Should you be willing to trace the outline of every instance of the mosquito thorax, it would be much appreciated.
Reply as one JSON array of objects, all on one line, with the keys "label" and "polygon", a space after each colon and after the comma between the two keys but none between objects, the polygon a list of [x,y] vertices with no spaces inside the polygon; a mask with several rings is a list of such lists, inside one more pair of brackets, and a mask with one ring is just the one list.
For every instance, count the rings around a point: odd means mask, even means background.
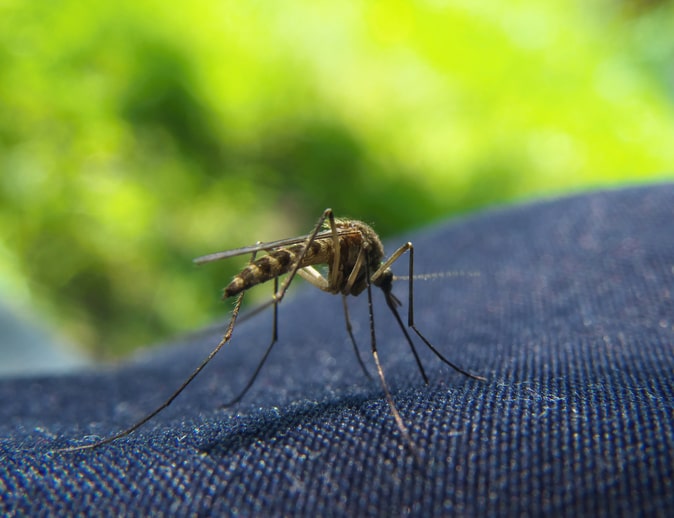
[{"label": "mosquito thorax", "polygon": [[[378,270],[381,265],[384,254],[383,244],[373,229],[368,225],[358,220],[350,219],[335,219],[335,224],[339,237],[339,244],[341,252],[338,264],[332,264],[328,261],[329,268],[338,267],[340,271],[339,285],[335,285],[335,293],[356,296],[366,290],[369,283],[369,276]],[[356,279],[350,284],[348,280],[354,269],[358,269]],[[364,264],[359,267],[359,256],[363,255]],[[325,224],[326,231],[330,228],[329,223]]]}]

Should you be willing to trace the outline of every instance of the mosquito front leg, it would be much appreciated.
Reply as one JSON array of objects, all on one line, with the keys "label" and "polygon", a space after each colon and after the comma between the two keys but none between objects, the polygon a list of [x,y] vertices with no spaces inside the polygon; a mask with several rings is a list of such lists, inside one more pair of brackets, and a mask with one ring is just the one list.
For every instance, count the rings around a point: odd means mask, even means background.
[{"label": "mosquito front leg", "polygon": [[382,287],[385,295],[385,299],[387,304],[394,316],[407,341],[409,346],[412,351],[419,370],[426,384],[430,383],[422,363],[415,346],[407,330],[403,324],[396,306],[400,304],[398,300],[393,294],[391,290],[392,286],[390,281],[382,285],[382,276],[387,272],[392,277],[390,270],[390,266],[396,260],[406,251],[412,248],[412,244],[408,242],[395,251],[388,260],[384,262],[370,278],[371,282]]},{"label": "mosquito front leg", "polygon": [[392,265],[402,254],[409,250],[413,250],[413,246],[411,242],[407,242],[401,246],[383,263],[381,265],[373,275],[372,274],[371,280],[373,284],[376,284],[378,280]]},{"label": "mosquito front leg", "polygon": [[[458,372],[476,380],[482,381],[486,381],[486,378],[466,371],[443,356],[417,328],[414,321],[414,287],[413,283],[414,277],[414,248],[411,242],[407,242],[394,252],[388,260],[373,274],[373,280],[377,275],[381,276],[402,254],[409,250],[410,253],[408,263],[409,268],[408,311],[408,325],[432,352],[443,362]],[[392,295],[389,284],[388,291],[385,290],[386,298],[388,304],[402,328],[402,323],[394,303],[397,299]]]}]

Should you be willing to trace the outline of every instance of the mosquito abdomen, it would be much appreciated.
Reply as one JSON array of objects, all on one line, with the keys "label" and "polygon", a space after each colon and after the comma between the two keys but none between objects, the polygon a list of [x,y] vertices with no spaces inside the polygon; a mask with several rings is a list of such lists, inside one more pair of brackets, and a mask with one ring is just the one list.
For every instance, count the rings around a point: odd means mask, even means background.
[{"label": "mosquito abdomen", "polygon": [[[255,260],[234,277],[230,284],[224,289],[223,298],[227,298],[236,295],[240,292],[289,272],[293,267],[303,249],[303,244],[269,251],[267,255]],[[301,263],[300,267],[326,262],[333,244],[329,241],[321,242],[314,241],[310,245]]]}]

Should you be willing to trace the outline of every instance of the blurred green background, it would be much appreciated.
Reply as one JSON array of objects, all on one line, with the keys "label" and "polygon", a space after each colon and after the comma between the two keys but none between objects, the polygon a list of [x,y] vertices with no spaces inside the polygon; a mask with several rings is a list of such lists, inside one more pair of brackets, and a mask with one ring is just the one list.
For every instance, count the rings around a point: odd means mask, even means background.
[{"label": "blurred green background", "polygon": [[198,0],[187,3],[155,1],[32,2],[0,0],[0,289],[2,302],[21,314],[30,313],[84,353],[107,360],[225,317],[229,307],[219,301],[220,290],[245,259],[194,269],[192,258],[206,253],[306,233],[324,208],[373,223],[383,237],[489,205],[598,187],[674,178],[674,10],[671,2],[491,0],[370,2],[305,0],[290,2]]}]

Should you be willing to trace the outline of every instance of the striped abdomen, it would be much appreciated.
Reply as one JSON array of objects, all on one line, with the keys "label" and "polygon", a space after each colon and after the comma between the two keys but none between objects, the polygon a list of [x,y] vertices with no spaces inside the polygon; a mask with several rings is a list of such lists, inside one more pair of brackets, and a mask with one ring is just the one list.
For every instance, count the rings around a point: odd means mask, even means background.
[{"label": "striped abdomen", "polygon": [[[303,249],[304,244],[300,244],[268,251],[268,255],[255,260],[234,277],[230,284],[224,289],[223,298],[227,298],[237,294],[251,287],[265,282],[289,272],[297,261]],[[325,239],[311,243],[300,265],[302,267],[317,264],[327,263],[332,254],[333,244],[331,239]]]}]

